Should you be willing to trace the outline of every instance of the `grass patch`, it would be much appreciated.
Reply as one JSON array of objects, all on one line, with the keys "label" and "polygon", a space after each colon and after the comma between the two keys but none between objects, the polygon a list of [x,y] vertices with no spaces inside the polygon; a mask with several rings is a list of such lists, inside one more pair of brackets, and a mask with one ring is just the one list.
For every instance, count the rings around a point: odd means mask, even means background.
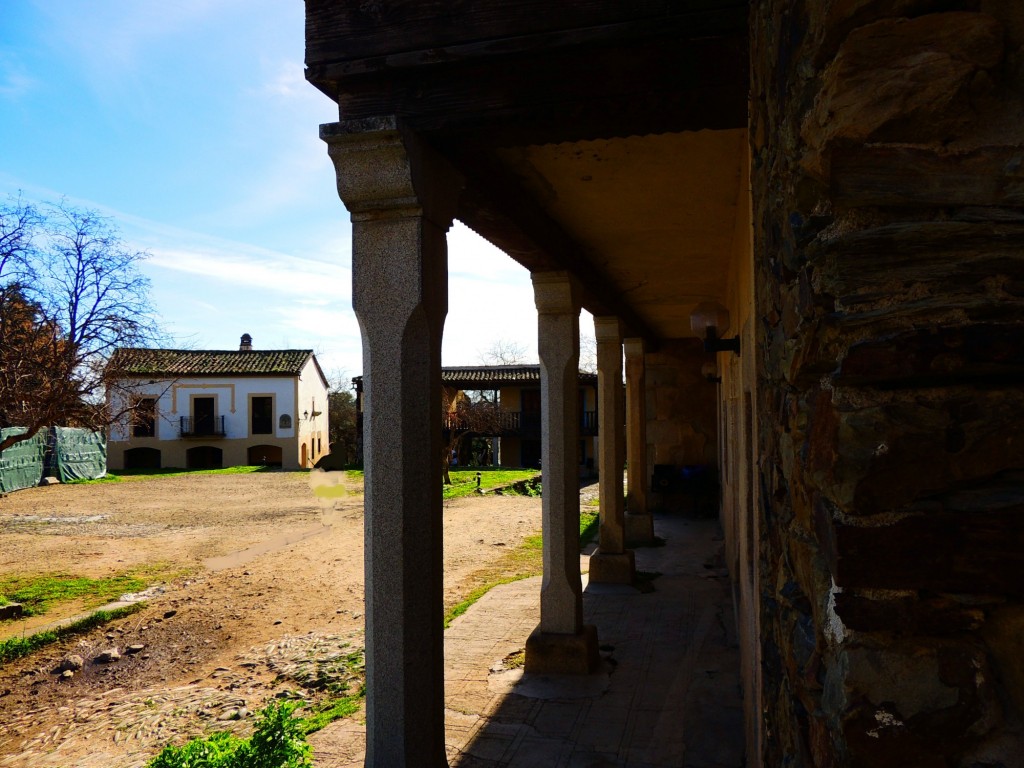
[{"label": "grass patch", "polygon": [[[520,546],[510,552],[495,566],[478,572],[474,575],[480,583],[466,595],[464,599],[449,607],[445,615],[443,625],[446,630],[453,620],[462,614],[485,594],[493,588],[542,573],[543,538],[541,534],[525,537]],[[580,544],[581,548],[598,533],[598,512],[581,511],[580,522]]]},{"label": "grass patch", "polygon": [[46,614],[55,604],[83,600],[88,608],[115,600],[123,594],[141,591],[150,583],[139,574],[130,572],[123,574],[96,579],[59,573],[28,576],[10,576],[0,579],[0,596],[5,600],[22,603],[25,616]]},{"label": "grass patch", "polygon": [[26,656],[39,649],[68,637],[84,633],[96,627],[130,615],[145,607],[145,603],[141,602],[110,611],[97,611],[86,617],[70,624],[53,630],[48,630],[21,638],[11,638],[0,642],[0,667],[16,659]]},{"label": "grass patch", "polygon": [[581,548],[587,545],[597,536],[599,528],[599,511],[581,510],[580,515],[580,544]]},{"label": "grass patch", "polygon": [[520,649],[505,656],[502,660],[502,666],[506,669],[510,670],[523,668],[525,665],[525,649]]},{"label": "grass patch", "polygon": [[489,490],[533,477],[540,473],[533,469],[511,469],[499,467],[470,467],[463,469],[451,469],[449,474],[453,484],[444,486],[443,499],[450,499],[473,494],[476,490],[476,478],[478,471],[481,476],[481,490]]},{"label": "grass patch", "polygon": [[454,619],[465,613],[469,608],[489,591],[495,587],[523,579],[534,574],[526,573],[500,578],[482,585],[472,590],[466,598],[449,609],[444,618],[443,623],[444,628],[448,629]]},{"label": "grass patch", "polygon": [[191,470],[179,468],[145,469],[126,469],[108,472],[106,476],[93,480],[83,480],[71,481],[67,484],[92,484],[114,482],[149,480],[174,477],[205,475],[233,475],[269,471],[273,469],[262,465],[254,466],[239,466],[216,469],[197,469]]},{"label": "grass patch", "polygon": [[325,701],[308,707],[309,714],[302,718],[302,732],[307,735],[322,729],[334,721],[348,717],[358,712],[365,697],[365,686],[362,686],[357,694],[334,699],[329,699]]}]

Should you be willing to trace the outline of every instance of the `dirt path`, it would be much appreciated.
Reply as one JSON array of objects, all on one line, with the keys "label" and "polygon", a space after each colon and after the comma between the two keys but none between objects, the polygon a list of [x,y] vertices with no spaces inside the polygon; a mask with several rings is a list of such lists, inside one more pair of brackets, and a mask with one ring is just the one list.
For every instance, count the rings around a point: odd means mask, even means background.
[{"label": "dirt path", "polygon": [[[23,491],[0,499],[0,573],[61,571],[98,576],[156,563],[167,572],[188,572],[175,580],[139,614],[0,668],[0,768],[132,768],[143,765],[164,743],[213,728],[246,730],[250,714],[283,689],[302,691],[297,681],[316,663],[362,646],[363,520],[359,487],[323,508],[310,491],[307,473],[279,473],[227,476],[202,476],[109,484],[49,487]],[[540,499],[486,496],[447,502],[444,517],[446,602],[454,602],[480,581],[482,571],[500,566],[509,551],[540,529]],[[91,663],[100,650],[115,645],[122,651],[134,643],[146,647],[111,664]],[[67,653],[77,653],[88,663],[68,681],[53,671]],[[22,632],[23,625],[0,624],[0,638]]]}]

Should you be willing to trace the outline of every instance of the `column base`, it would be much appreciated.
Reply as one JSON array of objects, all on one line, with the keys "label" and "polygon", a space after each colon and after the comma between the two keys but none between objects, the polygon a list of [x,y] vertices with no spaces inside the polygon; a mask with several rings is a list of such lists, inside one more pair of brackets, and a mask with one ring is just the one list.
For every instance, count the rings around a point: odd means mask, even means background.
[{"label": "column base", "polygon": [[600,660],[598,651],[597,630],[594,625],[584,625],[578,633],[572,634],[566,633],[544,632],[538,627],[527,639],[525,654],[525,672],[533,674],[569,674],[586,675],[596,670]]},{"label": "column base", "polygon": [[627,550],[621,553],[602,553],[599,548],[590,558],[589,577],[589,582],[594,583],[617,584],[632,584],[635,576],[635,560],[633,551]]},{"label": "column base", "polygon": [[631,514],[627,513],[624,518],[625,522],[625,533],[628,544],[635,546],[649,546],[654,542],[653,515],[649,513],[639,514]]}]

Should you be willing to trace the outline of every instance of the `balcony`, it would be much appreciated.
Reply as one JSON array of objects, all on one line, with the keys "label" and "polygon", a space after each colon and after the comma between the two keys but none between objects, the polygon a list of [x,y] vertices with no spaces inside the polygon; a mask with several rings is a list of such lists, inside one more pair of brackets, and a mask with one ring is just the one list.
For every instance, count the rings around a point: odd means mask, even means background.
[{"label": "balcony", "polygon": [[[539,411],[502,411],[496,413],[494,419],[478,422],[472,430],[470,425],[456,414],[447,414],[444,425],[445,430],[471,431],[482,436],[514,436],[529,439],[539,439],[541,435],[541,415]],[[597,436],[597,411],[583,411],[580,417],[580,437]]]},{"label": "balcony", "polygon": [[216,417],[212,416],[197,418],[180,416],[179,431],[179,436],[184,439],[205,438],[226,438],[225,417],[221,415]]}]

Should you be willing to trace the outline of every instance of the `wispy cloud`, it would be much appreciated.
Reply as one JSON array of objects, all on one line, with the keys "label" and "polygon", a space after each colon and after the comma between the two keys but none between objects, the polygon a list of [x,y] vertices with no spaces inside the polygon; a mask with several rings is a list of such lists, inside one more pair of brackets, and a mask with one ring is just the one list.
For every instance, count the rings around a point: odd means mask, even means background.
[{"label": "wispy cloud", "polygon": [[17,99],[30,92],[35,85],[35,81],[27,72],[23,65],[12,55],[0,52],[0,96],[9,99]]},{"label": "wispy cloud", "polygon": [[322,295],[338,297],[340,301],[347,301],[350,294],[350,280],[344,268],[282,254],[268,256],[263,253],[240,253],[200,251],[170,248],[156,248],[151,251],[152,256],[148,263],[150,267],[176,271],[221,281],[226,286],[236,288],[255,288],[270,294],[286,295],[300,299],[310,296]]}]

